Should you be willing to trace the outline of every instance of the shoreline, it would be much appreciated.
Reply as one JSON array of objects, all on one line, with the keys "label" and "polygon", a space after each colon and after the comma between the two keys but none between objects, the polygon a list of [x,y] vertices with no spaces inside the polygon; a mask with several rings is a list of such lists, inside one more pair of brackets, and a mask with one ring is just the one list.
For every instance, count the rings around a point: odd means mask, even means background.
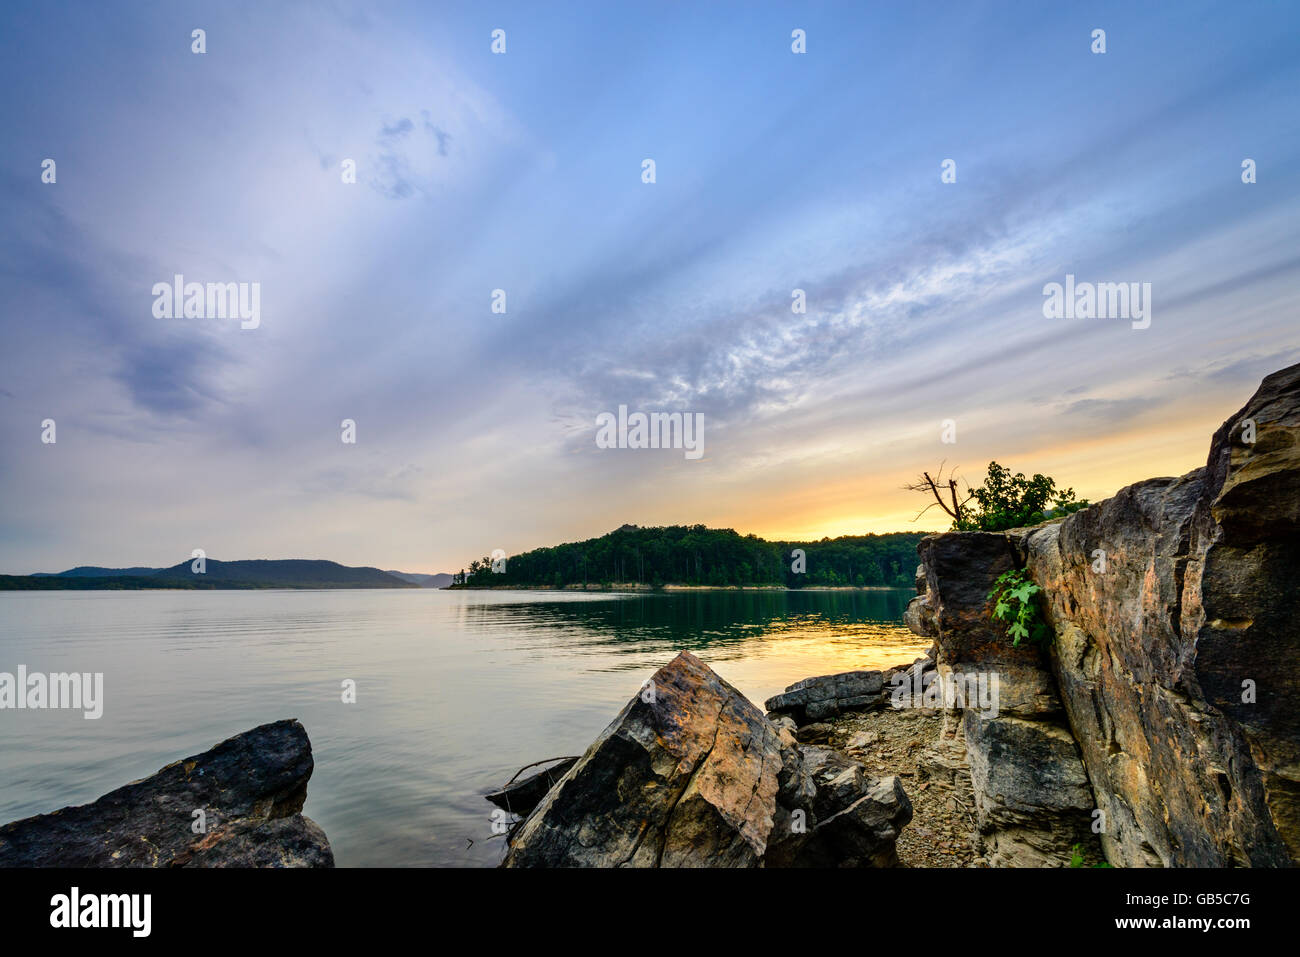
[{"label": "shoreline", "polygon": [[887,586],[811,586],[796,588],[780,585],[733,585],[725,586],[668,584],[657,586],[634,583],[618,583],[609,585],[567,585],[557,588],[552,585],[501,585],[485,586],[451,585],[439,590],[470,591],[496,591],[500,590],[523,591],[627,592],[638,593],[712,591],[757,591],[797,593],[802,592],[873,592],[914,591],[910,585]]},{"label": "shoreline", "polygon": [[194,586],[190,585],[135,587],[95,586],[86,587],[42,586],[13,586],[0,581],[0,593],[39,592],[46,593],[61,592],[94,592],[98,593],[147,592],[278,591],[371,591],[390,590],[397,591],[416,590],[437,591],[446,589],[432,588],[416,585],[405,586],[385,585],[287,585],[283,584],[267,585],[210,585]]}]

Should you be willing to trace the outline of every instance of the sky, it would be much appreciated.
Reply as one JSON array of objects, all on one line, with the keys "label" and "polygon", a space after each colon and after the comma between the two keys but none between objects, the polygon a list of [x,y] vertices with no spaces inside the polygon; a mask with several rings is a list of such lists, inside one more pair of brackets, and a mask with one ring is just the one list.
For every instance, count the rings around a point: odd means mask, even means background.
[{"label": "sky", "polygon": [[[1286,3],[540,4],[533,3],[7,3],[0,14],[0,217],[0,503],[0,574],[51,572],[77,565],[175,565],[201,547],[210,558],[316,558],[416,572],[455,571],[476,557],[593,537],[623,525],[705,524],[781,540],[944,527],[905,484],[945,463],[977,485],[991,459],[1025,473],[1045,472],[1094,502],[1149,476],[1181,474],[1203,464],[1213,430],[1244,403],[1264,375],[1300,359],[1300,5]],[[702,415],[705,453],[598,446],[597,417],[620,408]],[[1149,327],[1120,318],[1046,318],[1043,287],[1076,281],[1151,283]],[[185,281],[258,284],[257,328],[219,317],[158,318],[154,285]]]}]

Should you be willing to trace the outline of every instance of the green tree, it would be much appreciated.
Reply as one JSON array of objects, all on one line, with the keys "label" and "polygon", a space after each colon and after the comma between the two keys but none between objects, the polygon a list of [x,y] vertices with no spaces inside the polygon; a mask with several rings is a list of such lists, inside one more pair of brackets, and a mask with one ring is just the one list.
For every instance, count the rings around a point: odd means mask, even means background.
[{"label": "green tree", "polygon": [[937,479],[924,472],[919,481],[906,487],[932,496],[935,500],[919,513],[917,517],[937,505],[952,519],[952,529],[996,531],[1037,524],[1089,507],[1088,500],[1077,500],[1072,488],[1058,489],[1054,479],[1039,473],[1028,479],[1023,473],[1015,473],[993,461],[989,465],[983,486],[972,489],[967,485],[965,492],[960,491],[955,471],[944,481],[940,467]]},{"label": "green tree", "polygon": [[1087,500],[1077,500],[1073,488],[1057,489],[1054,479],[1038,473],[1028,480],[1022,472],[1014,474],[994,461],[990,463],[984,484],[972,493],[979,507],[957,528],[995,531],[1032,525],[1088,507]]}]

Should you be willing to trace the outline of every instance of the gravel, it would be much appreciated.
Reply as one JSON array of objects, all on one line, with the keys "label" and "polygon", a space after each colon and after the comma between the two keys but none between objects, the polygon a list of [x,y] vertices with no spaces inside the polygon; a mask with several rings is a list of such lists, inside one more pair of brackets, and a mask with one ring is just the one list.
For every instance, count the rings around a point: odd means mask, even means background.
[{"label": "gravel", "polygon": [[928,709],[910,708],[897,710],[888,708],[872,712],[843,714],[827,722],[815,736],[863,763],[871,773],[880,775],[899,774],[914,810],[913,820],[901,833],[896,847],[902,867],[973,867],[988,866],[980,855],[969,772],[963,768],[954,786],[939,778],[931,776],[921,758],[939,739],[943,714]]}]

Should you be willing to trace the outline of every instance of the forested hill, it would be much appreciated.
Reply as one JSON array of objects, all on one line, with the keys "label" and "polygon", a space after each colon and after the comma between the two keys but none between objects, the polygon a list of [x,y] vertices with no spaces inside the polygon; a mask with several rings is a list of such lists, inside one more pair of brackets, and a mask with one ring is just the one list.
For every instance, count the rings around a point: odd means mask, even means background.
[{"label": "forested hill", "polygon": [[[454,578],[472,587],[512,585],[562,587],[570,585],[626,583],[707,585],[862,586],[911,586],[917,562],[917,543],[930,532],[908,532],[847,536],[811,542],[776,542],[738,533],[731,529],[709,529],[702,525],[659,527],[626,526],[598,538],[534,550],[506,558],[504,571],[493,571],[491,557],[478,558]],[[796,548],[804,552],[804,571],[797,571]]]}]

